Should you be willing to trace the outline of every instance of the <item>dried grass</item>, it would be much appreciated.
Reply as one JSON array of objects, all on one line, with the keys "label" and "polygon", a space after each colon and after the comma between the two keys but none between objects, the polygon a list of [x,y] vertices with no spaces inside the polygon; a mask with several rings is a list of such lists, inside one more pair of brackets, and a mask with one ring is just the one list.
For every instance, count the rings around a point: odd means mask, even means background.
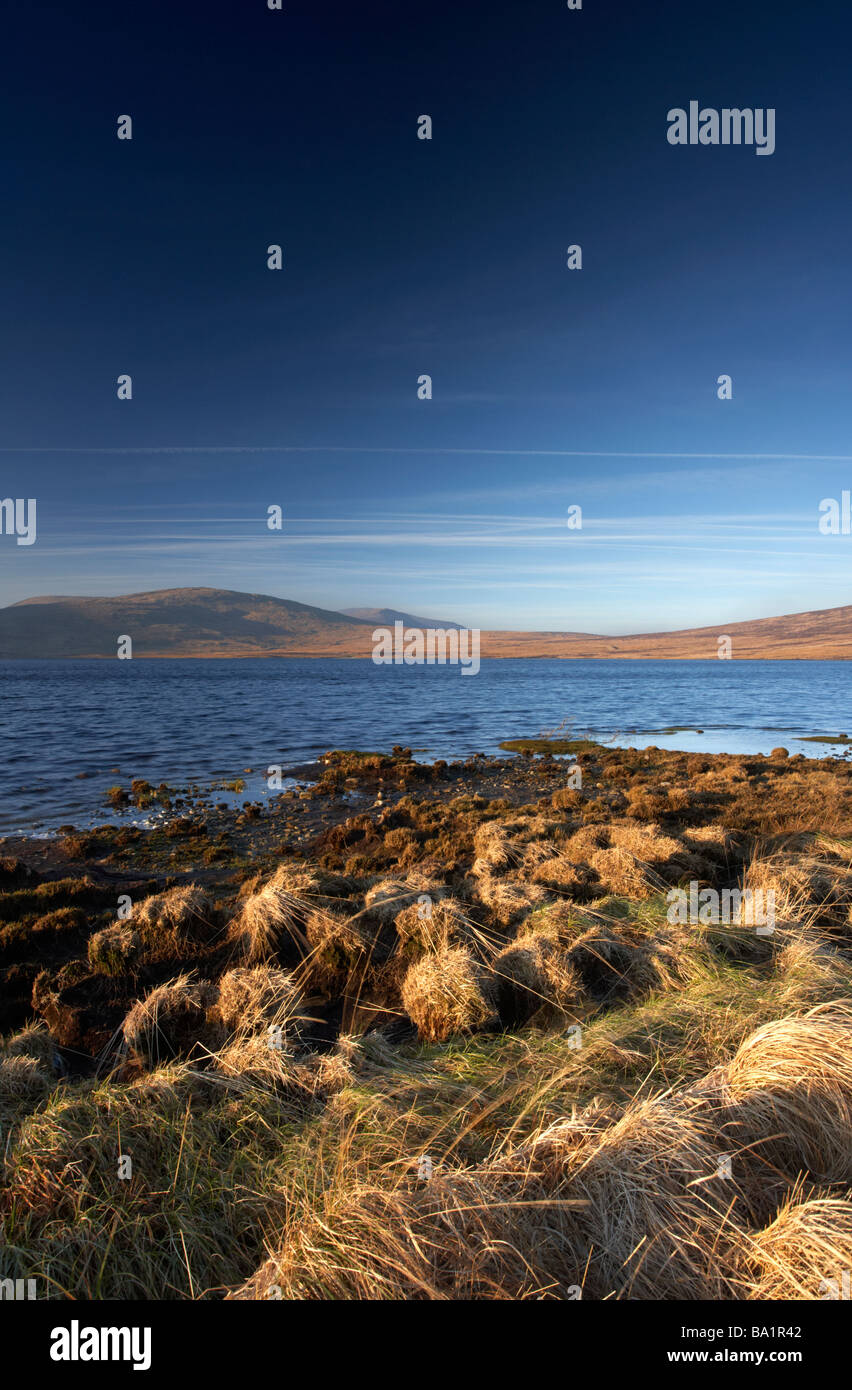
[{"label": "dried grass", "polygon": [[290,973],[265,966],[257,966],[252,968],[236,967],[226,972],[219,981],[215,1009],[223,1025],[229,1033],[255,1033],[276,1024],[284,1028],[288,1025],[293,1026],[301,1005],[301,995]]},{"label": "dried grass", "polygon": [[532,911],[542,906],[550,900],[550,895],[540,885],[515,882],[486,873],[480,876],[477,887],[478,900],[489,912],[494,923],[504,927],[516,922]]},{"label": "dried grass", "polygon": [[152,1065],[176,1056],[189,1054],[204,1035],[208,1007],[214,1002],[213,988],[205,981],[199,981],[186,974],[157,987],[133,1005],[122,1025],[122,1038],[126,1047]]},{"label": "dried grass", "polygon": [[365,897],[365,911],[381,925],[391,925],[401,910],[415,903],[417,899],[428,897],[434,904],[448,893],[444,885],[423,873],[412,871],[403,879],[386,878],[372,884]]},{"label": "dried grass", "polygon": [[125,922],[116,922],[93,934],[88,943],[88,962],[96,973],[111,976],[120,976],[133,971],[140,958],[142,951],[142,935]]},{"label": "dried grass", "polygon": [[305,929],[309,918],[315,913],[328,913],[339,907],[340,899],[352,890],[352,880],[307,866],[280,864],[274,874],[260,890],[246,897],[237,916],[228,927],[228,938],[245,964],[264,964],[277,957],[288,963],[295,963],[311,953]]},{"label": "dried grass", "polygon": [[46,1093],[52,1087],[53,1079],[43,1064],[38,1058],[19,1053],[17,1054],[0,1056],[0,1102],[24,1097],[36,1098]]},{"label": "dried grass", "polygon": [[487,977],[467,949],[450,947],[426,956],[410,967],[403,981],[401,993],[403,1006],[424,1041],[443,1041],[452,1036],[497,1024],[497,1017],[493,1002],[488,995]]},{"label": "dried grass", "polygon": [[764,1229],[750,1235],[746,1253],[745,1272],[750,1284],[748,1297],[759,1300],[803,1300],[848,1298],[852,1264],[852,1202],[848,1197],[814,1196],[803,1199],[799,1188],[787,1198],[773,1221]]},{"label": "dried grass", "polygon": [[561,1018],[578,1018],[583,1010],[583,987],[581,977],[563,947],[543,933],[525,935],[497,954],[491,965],[499,1014],[506,1026],[514,1026],[531,1021],[541,1024]]},{"label": "dried grass", "polygon": [[587,1135],[577,1123],[558,1128],[538,1141],[552,1151],[551,1162],[558,1164],[570,1196],[586,1199],[589,1206],[578,1208],[576,1218],[589,1258],[585,1287],[592,1298],[688,1299],[727,1299],[740,1293],[735,1274],[739,1232],[731,1210],[739,1195],[735,1183],[718,1177],[720,1150],[714,1126],[705,1117],[689,1115],[683,1108],[665,1098],[634,1102],[620,1119],[601,1131],[596,1123]]},{"label": "dried grass", "polygon": [[727,1129],[739,1146],[750,1146],[763,1167],[765,1185],[770,1190],[779,1180],[790,1186],[804,1172],[817,1182],[852,1184],[852,1006],[836,1003],[818,1005],[801,1016],[782,1019],[762,1026],[743,1043],[725,1070]]},{"label": "dried grass", "polygon": [[146,957],[153,959],[166,957],[180,959],[195,955],[200,947],[212,941],[218,932],[213,904],[201,888],[193,884],[176,887],[133,904],[130,922],[144,944]]}]

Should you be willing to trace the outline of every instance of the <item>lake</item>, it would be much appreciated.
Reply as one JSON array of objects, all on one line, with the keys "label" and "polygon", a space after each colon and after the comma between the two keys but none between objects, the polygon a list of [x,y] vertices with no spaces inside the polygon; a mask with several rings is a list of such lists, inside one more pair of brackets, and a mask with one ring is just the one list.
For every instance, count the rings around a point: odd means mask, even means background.
[{"label": "lake", "polygon": [[0,834],[48,830],[64,822],[85,826],[113,818],[103,800],[107,787],[139,777],[176,786],[205,785],[255,769],[236,802],[266,794],[265,770],[271,763],[293,768],[332,748],[388,751],[395,742],[411,747],[421,759],[464,757],[475,752],[497,754],[501,740],[559,732],[564,737],[588,735],[620,744],[737,753],[766,753],[779,744],[812,757],[844,753],[836,745],[800,742],[802,736],[846,734],[852,724],[852,662],[556,660],[484,660],[478,675],[464,678],[458,668],[375,666],[370,660],[286,659],[8,661],[0,664]]}]

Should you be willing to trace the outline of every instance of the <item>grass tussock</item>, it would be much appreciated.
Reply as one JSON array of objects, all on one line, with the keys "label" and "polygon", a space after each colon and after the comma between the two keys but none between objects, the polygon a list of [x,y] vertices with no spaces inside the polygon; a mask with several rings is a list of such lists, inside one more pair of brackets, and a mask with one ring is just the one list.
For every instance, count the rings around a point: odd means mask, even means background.
[{"label": "grass tussock", "polygon": [[452,1036],[496,1024],[497,1017],[490,991],[490,982],[472,955],[462,947],[448,947],[426,956],[410,967],[403,981],[401,994],[403,1006],[417,1028],[420,1038],[427,1041],[443,1041]]},{"label": "grass tussock", "polygon": [[739,1143],[751,1144],[765,1167],[766,1184],[794,1182],[802,1173],[819,1182],[852,1184],[852,1007],[836,1001],[820,1005],[801,1016],[771,1021],[751,1035],[725,1069],[724,1082],[729,1116],[728,1129]]},{"label": "grass tussock", "polygon": [[208,982],[196,980],[187,975],[183,975],[157,987],[133,1005],[122,1025],[121,1034],[125,1047],[151,1065],[191,1052],[205,1033],[208,1009],[213,1001],[213,991]]},{"label": "grass tussock", "polygon": [[749,1281],[749,1297],[765,1300],[832,1300],[848,1297],[849,1272],[852,1267],[852,1201],[847,1197],[803,1197],[798,1189],[787,1198],[773,1221],[750,1237],[745,1274]]},{"label": "grass tussock", "polygon": [[140,959],[142,952],[142,936],[127,923],[117,922],[102,929],[91,936],[88,943],[88,961],[94,971],[108,976],[120,976],[133,971]]},{"label": "grass tussock", "polygon": [[164,893],[151,896],[133,906],[130,920],[133,928],[140,938],[149,957],[179,959],[195,955],[200,947],[208,943],[216,935],[213,904],[204,892],[194,884],[172,888]]},{"label": "grass tussock", "polygon": [[[579,1113],[538,1130],[530,1139],[469,1166],[439,1165],[426,1170],[414,1159],[386,1166],[384,1183],[358,1173],[330,1188],[322,1202],[289,1219],[281,1245],[234,1295],[245,1298],[280,1296],[298,1298],[542,1298],[722,1299],[777,1296],[781,1279],[827,1278],[825,1271],[848,1267],[849,1203],[830,1198],[796,1207],[790,1191],[764,1226],[749,1224],[764,1174],[761,1155],[732,1143],[723,1081],[735,1077],[760,1041],[761,1029],[736,1051],[724,1080],[712,1074],[681,1091],[628,1102],[622,1111],[592,1101]],[[785,1022],[791,1040],[799,1027],[826,1021],[817,1013]],[[839,1088],[846,1082],[830,1061],[825,1068]],[[796,1264],[797,1242],[808,1247],[805,1267]],[[819,1065],[809,1053],[801,1074],[813,1075]]]},{"label": "grass tussock", "polygon": [[301,865],[281,864],[273,875],[260,889],[245,898],[228,931],[228,939],[236,954],[248,965],[264,964],[277,956],[292,964],[310,953],[310,946],[305,929],[309,918],[315,912],[326,913],[339,906],[340,899],[351,886],[345,878]]},{"label": "grass tussock", "polygon": [[266,966],[257,966],[252,968],[236,967],[226,972],[219,981],[214,1013],[221,1021],[228,1034],[243,1033],[252,1034],[278,1025],[282,1030],[294,1028],[301,1006],[301,995],[291,973]]},{"label": "grass tussock", "polygon": [[0,1102],[20,1097],[35,1098],[50,1090],[51,1079],[45,1068],[38,1058],[22,1054],[0,1056]]},{"label": "grass tussock", "polygon": [[495,956],[491,967],[499,1017],[511,1026],[535,1021],[539,1023],[578,1017],[584,1012],[583,981],[568,953],[561,949],[559,943],[541,932],[522,937]]},{"label": "grass tussock", "polygon": [[383,879],[371,886],[365,896],[365,910],[381,924],[391,925],[401,910],[422,900],[434,903],[444,896],[447,891],[443,884],[420,872],[411,872],[404,880],[392,879]]}]

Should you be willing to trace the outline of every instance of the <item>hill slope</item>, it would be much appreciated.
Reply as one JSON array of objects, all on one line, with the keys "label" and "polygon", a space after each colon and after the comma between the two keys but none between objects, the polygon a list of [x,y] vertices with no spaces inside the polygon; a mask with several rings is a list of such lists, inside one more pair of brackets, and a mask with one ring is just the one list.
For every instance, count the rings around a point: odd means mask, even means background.
[{"label": "hill slope", "polygon": [[134,656],[258,656],[281,650],[293,655],[320,645],[331,654],[349,654],[349,647],[369,653],[370,632],[366,623],[344,614],[270,596],[207,588],[190,588],[147,592],[117,597],[46,597],[27,600],[0,610],[0,658],[25,657],[116,656],[119,635],[132,636]]},{"label": "hill slope", "polygon": [[708,627],[665,632],[606,637],[574,633],[491,632],[481,635],[481,656],[521,657],[608,658],[713,659],[718,658],[720,637],[731,638],[731,659],[852,659],[852,605],[835,608]]}]

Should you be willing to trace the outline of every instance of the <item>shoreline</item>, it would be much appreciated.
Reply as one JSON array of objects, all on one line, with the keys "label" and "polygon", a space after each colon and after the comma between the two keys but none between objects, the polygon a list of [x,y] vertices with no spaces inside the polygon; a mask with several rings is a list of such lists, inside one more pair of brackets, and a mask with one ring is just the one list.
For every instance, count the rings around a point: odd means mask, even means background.
[{"label": "shoreline", "polygon": [[[467,799],[498,808],[501,815],[512,814],[512,808],[542,806],[565,789],[572,768],[580,768],[582,791],[571,791],[566,797],[581,822],[640,815],[667,825],[721,823],[720,806],[712,805],[707,814],[680,815],[694,794],[695,769],[736,789],[768,795],[767,780],[779,790],[788,782],[800,787],[819,780],[849,798],[852,837],[852,747],[841,757],[811,758],[779,748],[778,756],[689,752],[652,745],[637,749],[578,740],[576,754],[518,753],[496,757],[480,754],[453,761],[415,761],[408,749],[388,754],[335,751],[283,774],[295,784],[270,796],[266,802],[215,803],[216,787],[202,791],[197,799],[163,811],[155,823],[144,825],[127,818],[79,827],[68,821],[49,836],[9,834],[0,837],[0,860],[15,859],[48,879],[98,877],[109,883],[158,882],[160,886],[193,880],[209,885],[226,885],[233,876],[271,867],[282,858],[311,859],[348,822],[378,827],[392,823],[398,807],[412,802],[445,815],[454,801]],[[649,794],[634,811],[622,787],[632,782],[660,784],[666,791]]]},{"label": "shoreline", "polygon": [[[299,796],[322,779],[329,758],[338,755],[328,751],[312,759],[280,764],[282,791],[269,790],[267,774],[251,767],[212,777],[192,777],[154,786],[145,777],[126,774],[107,791],[103,785],[87,806],[71,810],[63,817],[47,810],[28,824],[5,829],[0,838],[50,840],[73,831],[87,833],[95,829],[135,827],[143,830],[160,827],[178,815],[206,814],[214,808],[252,815],[268,811],[277,801]],[[485,753],[461,753],[449,759],[430,754],[428,749],[413,749],[412,762],[420,769],[439,763],[456,769],[473,763],[514,761],[530,752],[539,755],[550,753],[559,760],[570,760],[572,745],[587,743],[603,750],[642,751],[742,758],[768,757],[773,747],[783,744],[794,759],[803,757],[815,762],[852,760],[852,739],[846,734],[831,734],[815,730],[805,735],[784,727],[754,729],[735,726],[718,728],[711,725],[707,730],[691,726],[670,726],[647,729],[627,729],[601,735],[590,729],[572,739],[516,738],[491,743],[492,751]],[[78,772],[73,780],[105,784],[108,779],[122,777],[117,768],[106,774],[97,769]],[[719,747],[720,742],[748,742],[748,747]],[[376,750],[376,756],[392,758],[393,754]]]},{"label": "shoreline", "polygon": [[[281,764],[282,791],[270,791],[267,775],[249,767],[211,778],[193,776],[176,784],[159,783],[156,788],[144,777],[124,776],[125,785],[113,783],[108,793],[61,818],[49,811],[50,820],[33,820],[28,826],[12,827],[0,834],[0,845],[4,838],[52,840],[62,834],[112,827],[158,828],[179,815],[195,815],[215,809],[250,815],[270,810],[276,803],[303,794],[321,779],[333,753],[328,751],[313,759]],[[505,739],[491,752],[467,752],[450,759],[421,756],[430,749],[414,749],[411,759],[421,769],[440,763],[453,768],[523,758],[529,754],[551,755],[558,760],[571,760],[571,748],[588,744],[597,748],[672,753],[700,753],[711,758],[765,758],[777,744],[788,745],[789,756],[817,761],[852,759],[852,738],[845,734],[795,733],[789,727],[759,728],[674,726],[639,730],[631,728],[601,735],[591,731],[565,739],[543,737]],[[76,774],[75,781],[107,781],[106,775],[97,770]],[[750,746],[718,746],[732,736],[744,734]],[[393,753],[375,751],[375,756],[392,759]],[[753,746],[761,741],[768,751]],[[662,738],[662,745],[647,741]],[[121,776],[116,768],[108,776]]]},{"label": "shoreline", "polygon": [[[586,662],[618,660],[631,661],[680,661],[716,663],[719,658],[715,653],[647,650],[632,652],[613,650],[597,653],[541,652],[518,650],[497,652],[485,650],[480,653],[480,660],[553,660]],[[360,660],[374,664],[370,653],[331,650],[305,650],[202,652],[156,652],[134,653],[133,661],[204,660],[264,660],[287,659],[310,660]],[[757,652],[744,656],[731,654],[727,659],[733,663],[776,661],[817,662],[852,661],[852,637],[847,650],[841,649],[805,655],[795,648]],[[117,660],[115,652],[65,655],[0,656],[0,663],[10,662],[96,661],[111,662]]]}]

